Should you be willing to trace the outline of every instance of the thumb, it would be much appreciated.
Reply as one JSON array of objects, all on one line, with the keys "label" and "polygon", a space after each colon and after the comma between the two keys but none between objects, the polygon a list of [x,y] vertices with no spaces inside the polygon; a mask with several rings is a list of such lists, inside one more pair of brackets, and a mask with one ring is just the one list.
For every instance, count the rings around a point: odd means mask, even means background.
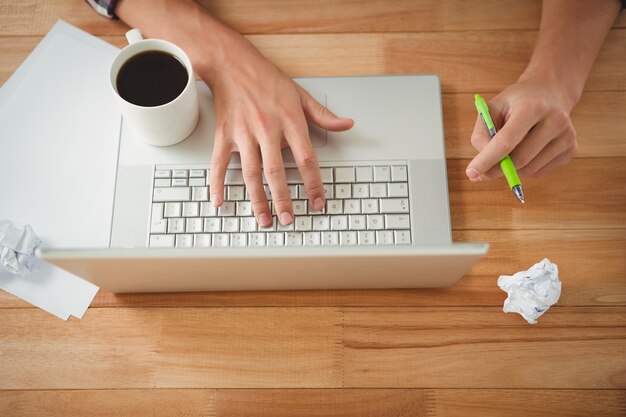
[{"label": "thumb", "polygon": [[354,121],[349,118],[340,118],[333,113],[326,107],[322,105],[310,96],[306,91],[302,90],[302,107],[307,120],[329,131],[344,131],[349,129],[354,125]]}]

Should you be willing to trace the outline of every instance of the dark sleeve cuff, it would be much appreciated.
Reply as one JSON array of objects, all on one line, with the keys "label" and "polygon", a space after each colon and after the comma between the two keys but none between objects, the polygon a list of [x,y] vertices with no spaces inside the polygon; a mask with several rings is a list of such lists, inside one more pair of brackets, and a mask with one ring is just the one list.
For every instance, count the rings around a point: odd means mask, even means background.
[{"label": "dark sleeve cuff", "polygon": [[111,19],[116,18],[115,13],[115,7],[117,3],[117,0],[86,0],[87,3],[99,14],[106,17]]}]

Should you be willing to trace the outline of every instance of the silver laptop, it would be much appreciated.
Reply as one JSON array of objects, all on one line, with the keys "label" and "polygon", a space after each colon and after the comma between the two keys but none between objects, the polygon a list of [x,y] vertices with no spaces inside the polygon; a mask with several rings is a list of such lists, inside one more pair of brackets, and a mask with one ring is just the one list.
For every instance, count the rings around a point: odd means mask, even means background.
[{"label": "silver laptop", "polygon": [[[109,249],[42,250],[43,258],[108,290],[118,292],[362,288],[398,288],[450,286],[487,251],[487,244],[452,244],[451,235],[439,79],[433,75],[413,76],[394,76],[301,78],[296,80],[318,100],[339,115],[353,118],[356,124],[350,131],[335,133],[311,127],[310,136],[319,158],[327,201],[325,210],[315,211],[309,206],[302,181],[289,150],[284,150],[288,183],[294,209],[294,224],[285,227],[275,220],[271,227],[260,227],[255,221],[238,160],[234,158],[227,173],[224,204],[217,210],[209,202],[209,168],[215,123],[210,92],[203,83],[199,84],[201,116],[195,132],[182,143],[166,148],[150,147],[135,139],[131,129],[122,124],[110,243]],[[271,193],[266,185],[267,195],[271,206]]]}]

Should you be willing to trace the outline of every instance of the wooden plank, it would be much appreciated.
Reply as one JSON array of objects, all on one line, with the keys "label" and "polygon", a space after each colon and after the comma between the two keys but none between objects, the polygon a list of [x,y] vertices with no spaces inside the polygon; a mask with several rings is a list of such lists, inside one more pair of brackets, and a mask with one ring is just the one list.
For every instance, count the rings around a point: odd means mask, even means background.
[{"label": "wooden plank", "polygon": [[99,415],[118,416],[209,417],[267,416],[276,417],[301,416],[306,409],[306,416],[363,417],[414,416],[437,417],[502,417],[526,417],[530,415],[582,417],[596,416],[611,417],[623,416],[626,409],[626,392],[615,390],[501,390],[431,389],[242,389],[217,390],[193,389],[164,389],[138,390],[106,390],[0,391],[0,410],[10,410],[10,416],[61,417],[91,415],[97,409]]},{"label": "wooden plank", "polygon": [[567,165],[545,177],[522,179],[527,199],[524,207],[515,201],[504,179],[471,184],[464,174],[469,160],[448,160],[447,164],[452,227],[457,230],[473,230],[477,229],[494,230],[567,229],[624,229],[626,225],[626,195],[623,191],[626,180],[626,160],[622,158],[585,158],[574,160]]},{"label": "wooden plank", "polygon": [[[600,92],[588,91],[583,96],[581,100],[572,113],[572,120],[577,132],[577,138],[579,146],[578,158],[585,157],[605,157],[626,156],[626,120],[623,116],[626,112],[626,92]],[[442,99],[446,145],[446,154],[448,158],[473,158],[477,152],[471,144],[470,140],[476,119],[473,94],[443,94]],[[496,95],[488,95],[488,99]]]},{"label": "wooden plank", "polygon": [[503,314],[499,308],[348,308],[344,310],[343,327],[344,387],[399,388],[533,388],[567,389],[576,388],[609,389],[626,387],[626,308],[554,308],[542,317],[536,326],[529,325],[517,314]]},{"label": "wooden plank", "polygon": [[[539,29],[541,2],[537,0],[520,2],[516,0],[478,0],[469,4],[462,0],[439,2],[428,0],[402,0],[390,2],[382,0],[367,0],[356,3],[348,0],[325,0],[321,1],[301,0],[276,0],[269,2],[262,0],[201,0],[202,4],[215,16],[240,32],[249,34],[302,33],[400,32]],[[44,35],[57,19],[61,18],[85,30],[98,35],[122,34],[128,28],[120,22],[108,20],[97,15],[86,5],[67,0],[22,0],[18,2],[3,0],[0,4],[0,36]],[[613,27],[626,27],[626,19],[623,13],[616,21]]]},{"label": "wooden plank", "polygon": [[[433,33],[293,35],[252,35],[248,37],[268,58],[292,76],[364,75],[379,74],[429,73],[440,74],[443,93],[496,93],[515,81],[526,65],[531,54],[536,36],[535,31],[516,31],[512,32],[439,32]],[[586,91],[626,91],[626,56],[623,52],[626,45],[626,30],[612,30],[604,45],[587,82]],[[0,64],[0,81],[4,82],[41,38],[35,37],[5,37],[0,44],[0,56],[6,57]],[[121,36],[104,38],[118,46],[124,45],[125,41]],[[487,43],[491,46],[488,50],[481,46]]]},{"label": "wooden plank", "polygon": [[191,309],[177,308],[173,309],[92,309],[80,320],[62,321],[41,311],[29,309],[0,310],[0,366],[3,376],[0,380],[0,389],[73,389],[203,387],[341,387],[341,311],[334,309]]}]

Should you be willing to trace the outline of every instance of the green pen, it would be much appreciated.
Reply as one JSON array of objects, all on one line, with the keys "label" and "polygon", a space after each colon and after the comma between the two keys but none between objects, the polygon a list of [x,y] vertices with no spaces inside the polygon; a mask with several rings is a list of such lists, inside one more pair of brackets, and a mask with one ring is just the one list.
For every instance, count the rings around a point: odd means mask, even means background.
[{"label": "green pen", "polygon": [[[518,200],[523,204],[525,203],[522,185],[510,156],[508,155],[500,161],[500,167],[512,191]],[[475,94],[475,105],[481,119],[491,139],[496,135],[496,129],[489,112],[488,106],[484,99],[479,94]]]}]

